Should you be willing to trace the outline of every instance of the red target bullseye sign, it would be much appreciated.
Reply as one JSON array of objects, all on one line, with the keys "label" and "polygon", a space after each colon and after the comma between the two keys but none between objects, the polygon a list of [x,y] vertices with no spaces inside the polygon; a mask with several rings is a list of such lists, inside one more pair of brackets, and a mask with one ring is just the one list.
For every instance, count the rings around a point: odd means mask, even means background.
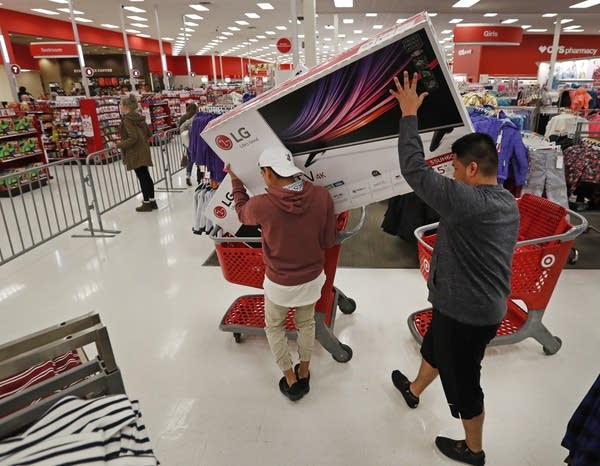
[{"label": "red target bullseye sign", "polygon": [[277,42],[276,46],[277,46],[278,51],[281,53],[288,53],[292,50],[292,45],[291,41],[287,38],[280,38]]}]

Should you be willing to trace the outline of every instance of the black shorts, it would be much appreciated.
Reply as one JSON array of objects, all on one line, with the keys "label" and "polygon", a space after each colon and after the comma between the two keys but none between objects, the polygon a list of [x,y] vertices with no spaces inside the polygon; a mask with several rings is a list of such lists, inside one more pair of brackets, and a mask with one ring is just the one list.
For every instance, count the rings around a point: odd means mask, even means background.
[{"label": "black shorts", "polygon": [[424,359],[432,366],[438,369],[443,388],[453,417],[465,419],[472,419],[482,413],[484,396],[480,384],[481,364],[486,347],[495,335],[499,325],[485,326],[474,326],[462,323],[445,315],[434,308],[431,325],[422,342],[421,353]]}]

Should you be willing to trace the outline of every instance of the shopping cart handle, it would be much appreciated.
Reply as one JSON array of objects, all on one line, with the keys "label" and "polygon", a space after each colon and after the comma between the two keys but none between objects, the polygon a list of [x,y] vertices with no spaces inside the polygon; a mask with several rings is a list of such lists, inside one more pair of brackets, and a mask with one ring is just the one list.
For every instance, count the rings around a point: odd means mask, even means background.
[{"label": "shopping cart handle", "polygon": [[425,225],[415,229],[414,234],[418,242],[423,246],[429,251],[433,251],[433,247],[422,240],[423,236],[428,232],[437,229],[439,225],[439,221],[431,224]]},{"label": "shopping cart handle", "polygon": [[339,232],[338,231],[336,243],[339,244],[356,235],[363,227],[365,222],[366,216],[366,207],[362,205],[361,210],[361,216],[359,221],[357,225],[351,230],[347,230]]},{"label": "shopping cart handle", "polygon": [[567,208],[568,215],[576,218],[580,223],[571,227],[569,230],[564,233],[560,234],[527,240],[517,242],[516,247],[520,247],[530,245],[546,243],[552,241],[559,241],[563,242],[573,240],[587,230],[588,226],[588,222],[586,218],[579,214]]},{"label": "shopping cart handle", "polygon": [[[515,247],[520,247],[530,245],[546,243],[552,241],[559,241],[563,242],[573,240],[581,234],[586,231],[588,227],[588,223],[587,219],[578,213],[571,210],[567,209],[568,215],[576,218],[579,222],[579,224],[572,226],[569,230],[564,233],[555,235],[531,239],[517,242]],[[414,234],[418,242],[429,251],[433,251],[433,247],[425,242],[422,238],[428,232],[437,229],[439,225],[439,222],[427,225],[415,229]]]}]

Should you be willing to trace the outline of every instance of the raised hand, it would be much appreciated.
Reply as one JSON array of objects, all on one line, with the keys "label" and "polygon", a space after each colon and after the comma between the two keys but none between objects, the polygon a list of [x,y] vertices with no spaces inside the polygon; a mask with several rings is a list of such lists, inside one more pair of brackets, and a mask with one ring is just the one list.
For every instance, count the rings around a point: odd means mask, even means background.
[{"label": "raised hand", "polygon": [[414,72],[412,83],[410,82],[408,73],[406,70],[403,74],[404,81],[404,85],[401,85],[399,79],[395,76],[394,81],[396,86],[396,90],[390,89],[390,93],[398,100],[403,116],[417,115],[417,112],[424,100],[429,94],[425,92],[419,95],[417,93],[417,86],[418,74]]}]

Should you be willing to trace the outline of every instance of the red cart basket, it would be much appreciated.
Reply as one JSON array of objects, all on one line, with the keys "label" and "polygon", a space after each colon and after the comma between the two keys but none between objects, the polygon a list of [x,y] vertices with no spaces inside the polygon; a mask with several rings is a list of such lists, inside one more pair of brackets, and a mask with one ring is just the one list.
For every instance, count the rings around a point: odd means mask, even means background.
[{"label": "red cart basket", "polygon": [[[335,246],[326,250],[324,271],[326,280],[315,308],[316,338],[337,362],[348,362],[352,357],[352,349],[338,340],[333,331],[337,307],[345,314],[350,314],[356,310],[356,303],[333,285],[342,242],[358,233],[364,224],[366,211],[363,206],[359,223],[352,231],[345,231],[348,220],[348,212],[338,215],[338,240]],[[223,275],[228,282],[262,289],[264,277],[264,266],[261,247],[250,247],[247,243],[260,243],[261,238],[217,237],[212,236]],[[233,333],[236,342],[240,343],[242,334],[264,335],[264,294],[254,294],[241,296],[234,301],[225,314],[219,326],[221,330]],[[289,338],[296,338],[297,334],[293,318],[295,309],[290,309],[286,321],[286,332]]]},{"label": "red cart basket", "polygon": [[[515,248],[512,265],[511,293],[507,302],[507,312],[491,345],[513,344],[529,337],[536,339],[543,347],[544,352],[549,355],[554,354],[560,349],[562,342],[559,337],[553,336],[542,323],[544,313],[570,252],[574,239],[587,229],[587,220],[580,215],[543,198],[529,194],[517,200],[520,215],[520,223],[518,241]],[[436,239],[436,234],[425,235],[426,232],[437,229],[439,223],[419,227],[414,233],[417,238],[421,273],[428,280],[433,247]],[[431,323],[432,309],[428,308],[411,314],[408,319],[409,329],[417,341],[421,342]],[[578,219],[580,224],[572,226],[567,220],[567,214]]]}]

